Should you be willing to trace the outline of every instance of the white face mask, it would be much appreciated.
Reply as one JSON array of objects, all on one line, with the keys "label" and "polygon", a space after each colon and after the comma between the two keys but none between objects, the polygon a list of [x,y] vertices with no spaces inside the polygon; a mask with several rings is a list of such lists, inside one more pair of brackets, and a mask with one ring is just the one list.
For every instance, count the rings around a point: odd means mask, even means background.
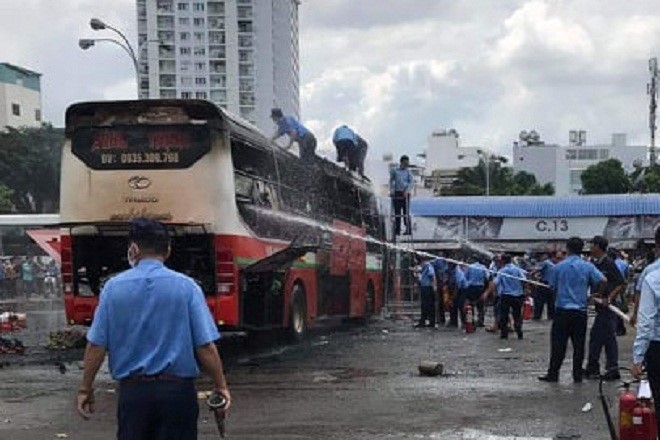
[{"label": "white face mask", "polygon": [[127,251],[127,256],[128,264],[129,264],[131,268],[135,267],[139,261],[138,257],[139,255],[139,249],[135,243],[132,243],[129,247]]}]

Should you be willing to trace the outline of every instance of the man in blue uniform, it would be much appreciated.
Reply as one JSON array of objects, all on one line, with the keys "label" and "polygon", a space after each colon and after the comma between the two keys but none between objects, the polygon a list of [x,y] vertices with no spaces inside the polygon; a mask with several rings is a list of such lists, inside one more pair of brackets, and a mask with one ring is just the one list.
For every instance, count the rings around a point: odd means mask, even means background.
[{"label": "man in blue uniform", "polygon": [[[539,320],[542,318],[544,306],[547,304],[547,319],[552,320],[554,315],[555,307],[555,292],[551,287],[535,286],[536,294],[534,306],[534,311],[533,320]],[[539,255],[539,262],[536,268],[536,272],[541,282],[549,286],[549,281],[550,273],[555,265],[551,260],[548,252],[544,252]]]},{"label": "man in blue uniform", "polygon": [[436,309],[435,311],[435,298],[437,287],[437,285],[434,267],[428,256],[424,255],[421,259],[421,267],[419,273],[419,278],[421,302],[421,315],[420,320],[416,327],[423,327],[425,326],[435,328]]},{"label": "man in blue uniform", "polygon": [[438,257],[430,261],[434,269],[436,280],[436,290],[438,299],[437,306],[437,321],[442,325],[446,324],[444,289],[447,284],[447,279],[448,265],[446,261],[443,257]]},{"label": "man in blue uniform", "polygon": [[481,298],[486,288],[489,277],[486,266],[481,263],[477,258],[472,258],[472,262],[467,268],[465,275],[467,283],[466,300],[471,302],[475,307],[477,311],[477,327],[484,327],[484,320],[485,310],[484,303]]},{"label": "man in blue uniform", "polygon": [[365,176],[364,164],[365,162],[368,150],[368,144],[366,140],[359,135],[357,135],[357,147],[356,156],[354,160],[356,166],[356,170],[361,176]]},{"label": "man in blue uniform", "polygon": [[459,325],[458,320],[460,315],[461,324],[465,325],[465,317],[464,310],[460,307],[464,302],[467,287],[468,287],[464,273],[460,266],[455,263],[450,262],[448,266],[448,282],[449,288],[452,293],[452,307],[450,311],[450,318],[449,327],[458,327]]},{"label": "man in blue uniform", "polygon": [[108,352],[110,373],[119,383],[117,411],[119,440],[193,440],[197,438],[198,405],[194,382],[201,368],[209,374],[217,391],[227,399],[227,410],[232,401],[223,372],[222,363],[214,343],[219,335],[201,290],[193,280],[164,266],[170,252],[170,242],[167,228],[160,223],[145,219],[138,219],[130,223],[128,261],[133,268],[109,280],[104,286],[88,337],[82,383],[78,391],[77,410],[83,418],[88,419],[94,410],[93,381]]},{"label": "man in blue uniform", "polygon": [[508,323],[510,313],[513,317],[515,330],[519,339],[523,339],[522,322],[522,309],[524,298],[524,291],[523,282],[526,278],[525,272],[513,263],[510,255],[505,255],[501,258],[504,266],[498,273],[494,281],[500,292],[500,312],[499,317],[500,339],[508,339]]},{"label": "man in blue uniform", "polygon": [[399,167],[393,168],[390,173],[389,187],[395,219],[394,230],[394,235],[400,235],[401,219],[403,218],[406,228],[404,235],[412,235],[409,213],[409,206],[411,193],[414,186],[413,176],[408,168],[409,164],[409,156],[403,155],[400,159]]},{"label": "man in blue uniform", "polygon": [[284,116],[282,110],[278,108],[274,108],[271,112],[271,117],[274,123],[279,127],[271,140],[272,142],[287,134],[289,138],[289,142],[285,149],[289,150],[292,146],[294,142],[297,142],[299,147],[299,154],[301,159],[308,162],[313,161],[317,144],[317,140],[310,130],[304,126],[292,116]]},{"label": "man in blue uniform", "polygon": [[335,145],[337,153],[337,162],[343,162],[347,168],[351,169],[352,161],[349,159],[354,155],[353,151],[358,149],[357,135],[351,128],[346,125],[341,125],[335,129],[333,136],[333,144]]},{"label": "man in blue uniform", "polygon": [[601,272],[591,263],[583,260],[580,256],[583,250],[584,241],[577,237],[568,239],[567,246],[568,256],[555,266],[550,277],[550,283],[556,291],[556,309],[551,331],[551,351],[549,367],[546,375],[538,378],[542,382],[558,382],[560,369],[566,355],[567,343],[570,338],[573,348],[573,379],[576,384],[582,382],[586,332],[588,319],[587,312],[587,304],[590,288],[594,291],[604,288],[607,281]]}]

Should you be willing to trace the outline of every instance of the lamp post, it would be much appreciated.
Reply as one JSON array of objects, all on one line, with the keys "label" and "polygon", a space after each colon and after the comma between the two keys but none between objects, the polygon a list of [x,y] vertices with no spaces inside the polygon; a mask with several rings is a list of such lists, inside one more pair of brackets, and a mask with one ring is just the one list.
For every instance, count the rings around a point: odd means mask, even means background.
[{"label": "lamp post", "polygon": [[[477,157],[481,158],[485,163],[486,185],[486,197],[490,197],[490,161],[498,162],[504,164],[508,162],[508,160],[506,157],[495,155],[487,151],[479,149],[476,152]],[[467,155],[458,155],[459,160],[469,156]]]}]

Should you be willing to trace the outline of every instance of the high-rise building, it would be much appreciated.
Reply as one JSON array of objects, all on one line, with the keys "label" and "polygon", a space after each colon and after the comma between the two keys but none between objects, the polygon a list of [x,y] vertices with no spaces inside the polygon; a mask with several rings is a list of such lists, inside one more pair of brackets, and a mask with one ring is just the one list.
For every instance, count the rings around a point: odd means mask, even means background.
[{"label": "high-rise building", "polygon": [[25,126],[30,127],[38,127],[41,123],[41,113],[40,74],[24,68],[7,63],[0,63],[0,130],[4,130],[7,126],[16,128]]},{"label": "high-rise building", "polygon": [[269,116],[271,107],[281,107],[285,114],[299,115],[298,9],[300,0],[137,0],[140,74],[140,98],[175,98],[208,100],[248,120],[269,134],[274,128]]}]

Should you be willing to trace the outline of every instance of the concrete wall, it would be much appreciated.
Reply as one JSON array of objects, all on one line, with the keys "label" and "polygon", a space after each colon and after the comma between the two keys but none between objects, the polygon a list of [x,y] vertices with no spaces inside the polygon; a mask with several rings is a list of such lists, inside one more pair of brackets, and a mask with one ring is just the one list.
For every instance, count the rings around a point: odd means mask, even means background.
[{"label": "concrete wall", "polygon": [[[0,83],[0,130],[6,126],[17,127],[27,126],[30,127],[37,127],[41,125],[41,121],[37,120],[36,115],[37,110],[41,111],[41,97],[39,92],[19,85],[13,84]],[[20,116],[13,115],[12,104],[19,104]]]}]

